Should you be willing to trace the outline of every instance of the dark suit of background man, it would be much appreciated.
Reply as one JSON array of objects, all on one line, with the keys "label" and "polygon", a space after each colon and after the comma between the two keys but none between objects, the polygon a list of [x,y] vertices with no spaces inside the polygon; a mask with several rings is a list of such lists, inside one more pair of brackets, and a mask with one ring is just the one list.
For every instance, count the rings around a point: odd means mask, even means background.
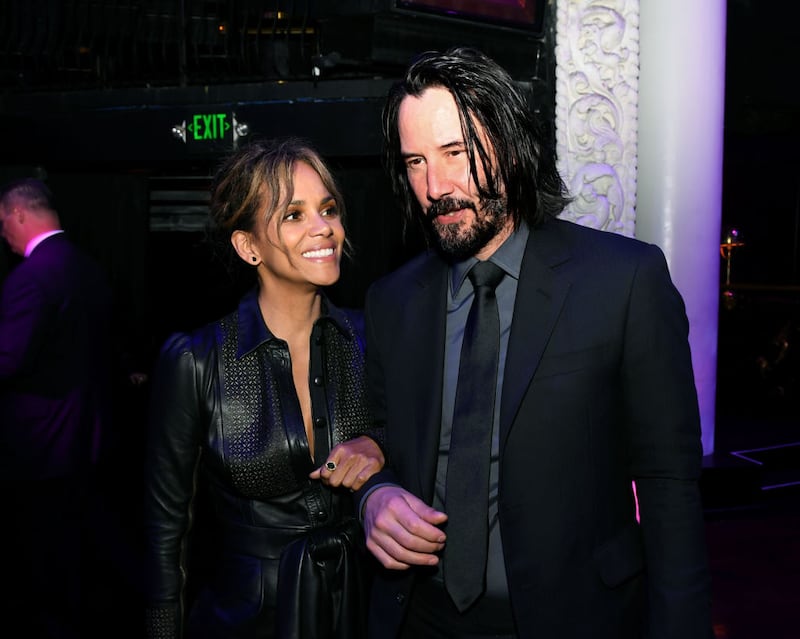
[{"label": "dark suit of background man", "polygon": [[[698,478],[703,454],[684,303],[670,278],[664,256],[657,246],[557,219],[568,199],[555,163],[523,94],[502,69],[476,51],[455,50],[421,55],[390,92],[383,114],[387,166],[410,219],[422,220],[433,248],[373,285],[366,298],[368,380],[378,419],[386,421],[387,466],[360,493],[369,548],[384,567],[373,584],[371,637],[520,637],[526,639],[694,639],[711,637],[709,576]],[[448,443],[460,426],[453,417],[460,344],[473,292],[465,273],[477,261],[490,260],[506,272],[497,290],[502,338],[494,422],[485,457],[491,456],[488,559],[483,595],[463,613],[457,610],[446,592],[448,545],[469,527],[447,528],[446,464],[457,452]],[[633,480],[638,492],[640,518],[637,522]],[[483,505],[471,503],[477,522]],[[487,402],[495,380],[485,386]]]},{"label": "dark suit of background man", "polygon": [[3,533],[13,536],[3,547],[6,559],[16,571],[3,571],[7,591],[22,599],[22,607],[14,606],[2,620],[16,619],[15,625],[25,637],[86,637],[79,625],[82,562],[81,535],[91,472],[103,446],[102,433],[109,411],[110,352],[109,343],[111,296],[102,270],[64,236],[49,188],[39,180],[26,178],[7,185],[0,193],[0,219],[2,236],[15,254],[25,257],[9,272],[0,292],[0,467],[4,512]]}]

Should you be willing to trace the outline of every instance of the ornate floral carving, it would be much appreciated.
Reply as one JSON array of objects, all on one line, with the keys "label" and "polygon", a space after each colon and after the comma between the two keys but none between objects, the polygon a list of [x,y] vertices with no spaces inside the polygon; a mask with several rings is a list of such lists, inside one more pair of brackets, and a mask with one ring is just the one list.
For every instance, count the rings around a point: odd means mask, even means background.
[{"label": "ornate floral carving", "polygon": [[559,168],[575,200],[561,216],[585,225],[634,236],[636,192],[639,48],[639,0],[556,0],[556,106],[555,110],[556,140]]}]

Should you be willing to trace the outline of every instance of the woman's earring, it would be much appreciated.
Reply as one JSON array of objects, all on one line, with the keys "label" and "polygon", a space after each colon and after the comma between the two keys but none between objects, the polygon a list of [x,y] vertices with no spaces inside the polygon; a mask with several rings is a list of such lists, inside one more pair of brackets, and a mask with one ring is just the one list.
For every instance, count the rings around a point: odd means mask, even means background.
[{"label": "woman's earring", "polygon": [[251,259],[254,263],[258,261],[258,258],[256,256],[252,256]]}]

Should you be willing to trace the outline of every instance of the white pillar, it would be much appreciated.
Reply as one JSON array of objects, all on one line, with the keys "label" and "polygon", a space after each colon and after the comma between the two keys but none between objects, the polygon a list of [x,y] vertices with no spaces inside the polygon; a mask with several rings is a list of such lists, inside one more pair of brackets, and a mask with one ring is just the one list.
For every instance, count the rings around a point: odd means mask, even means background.
[{"label": "white pillar", "polygon": [[640,0],[638,182],[635,236],[658,245],[664,250],[672,276],[686,303],[690,326],[690,341],[701,415],[704,454],[713,453],[715,410],[720,257],[724,97],[726,0]]}]

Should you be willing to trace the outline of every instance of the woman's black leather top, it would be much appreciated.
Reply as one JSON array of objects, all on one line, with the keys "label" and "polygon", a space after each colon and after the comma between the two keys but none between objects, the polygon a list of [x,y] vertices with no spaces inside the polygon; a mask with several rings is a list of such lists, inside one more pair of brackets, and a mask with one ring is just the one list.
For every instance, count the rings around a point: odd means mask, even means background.
[{"label": "woman's black leather top", "polygon": [[[148,636],[170,638],[194,635],[183,627],[203,627],[203,636],[271,637],[276,596],[277,568],[282,548],[311,530],[337,522],[354,513],[350,492],[330,490],[307,475],[324,460],[330,446],[365,433],[382,444],[380,432],[373,431],[367,404],[364,377],[363,337],[357,326],[360,316],[323,301],[323,313],[312,330],[309,379],[318,463],[313,462],[293,381],[288,345],[272,335],[262,320],[255,290],[244,296],[235,312],[192,333],[176,333],[163,345],[154,376],[146,459],[145,534],[145,577]],[[202,561],[206,583],[199,584],[195,607],[188,615],[186,585],[196,561]],[[211,546],[199,557],[189,551],[196,517],[199,529],[213,530]]]}]

